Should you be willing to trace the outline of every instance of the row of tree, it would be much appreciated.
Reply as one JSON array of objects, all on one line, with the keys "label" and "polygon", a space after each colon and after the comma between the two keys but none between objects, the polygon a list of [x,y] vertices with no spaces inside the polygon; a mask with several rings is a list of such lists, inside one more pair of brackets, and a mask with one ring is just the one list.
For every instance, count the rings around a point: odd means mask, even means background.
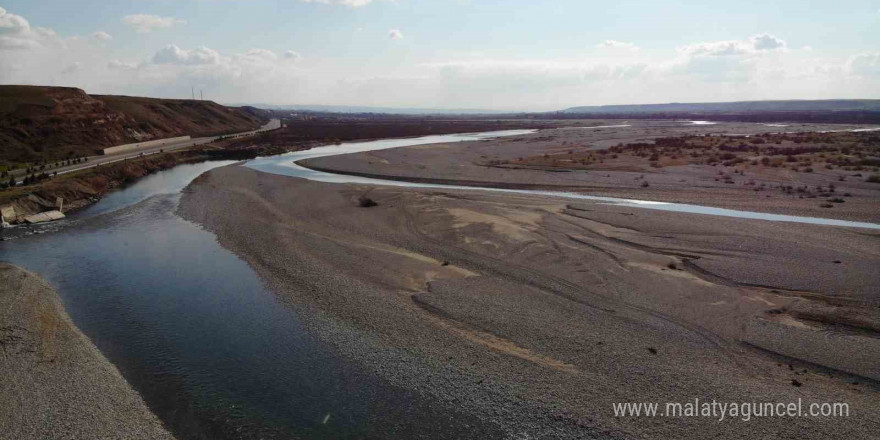
[{"label": "row of tree", "polygon": [[[37,174],[36,173],[27,175],[22,181],[20,185],[23,186],[31,185],[50,178],[50,174],[44,172]],[[8,181],[0,181],[0,189],[5,189],[12,188],[19,185],[14,177],[10,177]],[[57,171],[51,174],[51,176],[57,176]]]}]

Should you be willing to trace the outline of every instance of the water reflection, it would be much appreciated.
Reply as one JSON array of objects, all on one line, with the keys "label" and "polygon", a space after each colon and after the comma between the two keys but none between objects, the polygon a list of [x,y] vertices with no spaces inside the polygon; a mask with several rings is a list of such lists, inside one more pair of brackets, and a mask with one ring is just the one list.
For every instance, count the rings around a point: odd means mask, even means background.
[{"label": "water reflection", "polygon": [[175,215],[180,189],[201,172],[224,162],[182,166],[159,173],[114,194],[70,221],[56,233],[32,236],[0,243],[3,259],[38,273],[58,289],[74,322],[122,372],[164,422],[180,439],[265,438],[386,438],[391,437],[464,438],[498,437],[496,429],[423,396],[394,386],[334,355],[333,351],[310,334],[291,309],[278,301],[246,263],[219,245],[214,235]]}]

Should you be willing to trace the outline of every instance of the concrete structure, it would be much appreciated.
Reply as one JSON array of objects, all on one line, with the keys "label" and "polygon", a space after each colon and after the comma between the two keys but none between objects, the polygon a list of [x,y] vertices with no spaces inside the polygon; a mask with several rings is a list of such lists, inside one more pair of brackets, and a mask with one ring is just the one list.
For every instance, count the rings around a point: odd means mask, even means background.
[{"label": "concrete structure", "polygon": [[65,215],[59,211],[48,211],[24,217],[25,222],[33,224],[38,223],[46,222],[65,218]]},{"label": "concrete structure", "polygon": [[134,151],[140,149],[160,146],[166,144],[190,140],[192,136],[183,136],[179,137],[160,139],[136,143],[127,144],[106,148],[102,150],[102,154],[105,155]]},{"label": "concrete structure", "polygon": [[16,221],[16,216],[14,207],[11,205],[7,205],[0,208],[0,224],[3,227],[8,227],[12,222]]}]

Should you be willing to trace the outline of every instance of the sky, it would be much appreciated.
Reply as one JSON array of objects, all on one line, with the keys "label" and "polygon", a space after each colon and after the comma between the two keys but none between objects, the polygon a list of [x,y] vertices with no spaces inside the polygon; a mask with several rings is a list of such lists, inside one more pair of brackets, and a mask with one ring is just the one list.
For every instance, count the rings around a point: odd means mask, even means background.
[{"label": "sky", "polygon": [[467,0],[113,0],[0,0],[0,83],[75,86],[94,94],[121,94],[188,99],[193,88],[209,99],[224,103],[306,104],[534,111],[548,111],[583,105],[627,104],[785,99],[880,98],[880,1],[707,1]]}]

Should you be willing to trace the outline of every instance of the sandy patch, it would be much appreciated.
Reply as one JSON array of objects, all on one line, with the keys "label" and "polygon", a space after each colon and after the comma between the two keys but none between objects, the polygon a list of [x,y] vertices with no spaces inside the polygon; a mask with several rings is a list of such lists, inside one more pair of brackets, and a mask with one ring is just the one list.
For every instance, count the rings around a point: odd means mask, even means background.
[{"label": "sandy patch", "polygon": [[671,269],[653,264],[637,262],[627,262],[627,266],[635,267],[646,270],[663,275],[682,279],[690,281],[703,286],[715,286],[717,285],[696,276],[684,270]]},{"label": "sandy patch", "polygon": [[453,228],[459,229],[474,224],[487,224],[491,226],[493,233],[500,234],[517,241],[527,241],[533,239],[532,232],[538,228],[538,223],[543,217],[542,213],[535,212],[511,211],[504,216],[490,214],[479,212],[464,208],[450,208],[445,211],[455,217]]}]

